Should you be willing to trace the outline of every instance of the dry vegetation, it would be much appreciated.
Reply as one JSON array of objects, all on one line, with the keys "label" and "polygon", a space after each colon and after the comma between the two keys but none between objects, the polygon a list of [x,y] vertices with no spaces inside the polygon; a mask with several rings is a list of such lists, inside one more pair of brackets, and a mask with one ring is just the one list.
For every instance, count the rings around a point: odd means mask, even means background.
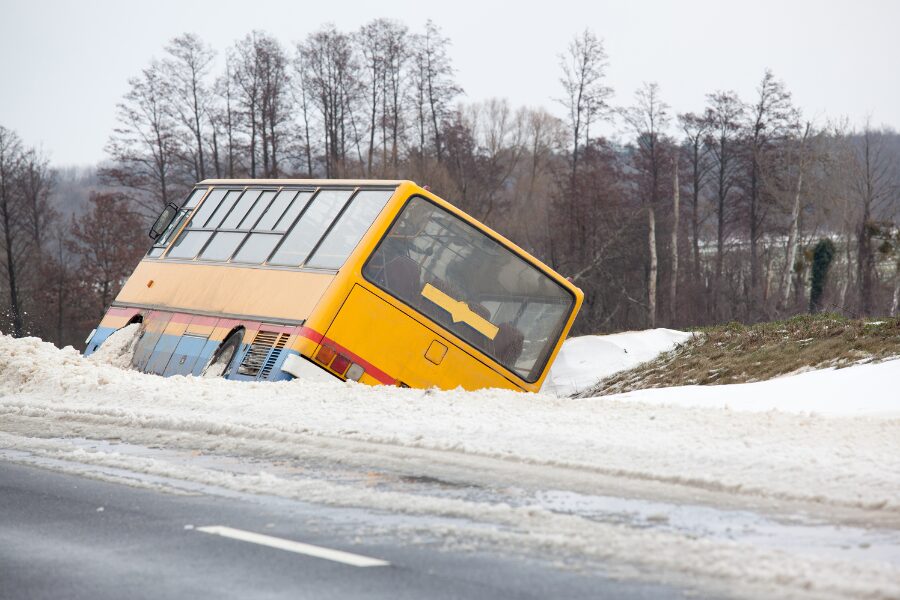
[{"label": "dry vegetation", "polygon": [[699,330],[691,340],[654,360],[605,379],[579,396],[586,397],[650,388],[683,385],[710,385],[759,381],[794,372],[829,367],[841,367],[900,356],[900,317],[879,321],[867,320],[853,320],[831,314],[811,316],[800,316],[788,320],[750,325],[735,323]]}]

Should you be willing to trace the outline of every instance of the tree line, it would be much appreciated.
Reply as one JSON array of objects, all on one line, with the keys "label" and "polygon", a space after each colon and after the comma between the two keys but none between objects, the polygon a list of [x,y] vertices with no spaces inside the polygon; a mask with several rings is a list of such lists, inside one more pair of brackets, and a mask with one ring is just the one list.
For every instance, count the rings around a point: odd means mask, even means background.
[{"label": "tree line", "polygon": [[97,170],[105,186],[91,195],[88,208],[73,218],[54,200],[53,169],[38,151],[25,148],[14,132],[0,128],[0,209],[9,331],[16,335],[31,331],[63,344],[90,330],[146,248],[146,223],[168,202],[180,203],[194,182],[207,178],[349,177],[408,178],[426,185],[568,276],[586,292],[585,307],[575,326],[577,334],[657,326],[688,327],[733,320],[751,322],[822,310],[857,316],[897,314],[900,301],[900,135],[868,124],[856,129],[844,121],[813,122],[802,115],[785,83],[768,70],[761,74],[752,98],[725,90],[712,90],[694,111],[674,114],[657,83],[645,83],[628,102],[616,102],[602,39],[585,29],[559,54],[559,79],[553,107],[516,107],[503,98],[469,102],[455,77],[448,38],[430,21],[418,32],[395,20],[377,19],[350,33],[327,25],[288,47],[264,31],[253,31],[219,55],[196,34],[178,35],[133,79],[117,108],[117,124],[106,145],[109,159]]}]

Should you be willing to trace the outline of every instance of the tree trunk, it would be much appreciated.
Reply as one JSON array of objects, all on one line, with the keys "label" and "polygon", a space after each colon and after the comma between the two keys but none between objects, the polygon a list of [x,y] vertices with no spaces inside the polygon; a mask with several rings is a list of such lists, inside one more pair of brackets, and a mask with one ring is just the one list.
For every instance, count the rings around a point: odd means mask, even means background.
[{"label": "tree trunk", "polygon": [[792,209],[788,243],[785,262],[782,273],[782,292],[779,309],[784,310],[787,308],[790,297],[791,285],[791,276],[796,258],[797,242],[799,234],[799,220],[801,205],[801,196],[803,177],[802,167],[799,173],[795,190],[794,201]]},{"label": "tree trunk", "polygon": [[2,214],[4,229],[4,235],[5,249],[7,257],[7,270],[10,300],[10,310],[13,321],[13,337],[17,338],[22,337],[23,331],[23,324],[19,299],[19,293],[17,277],[17,269],[13,237],[11,229],[13,225],[11,221],[10,214],[9,200],[4,197],[2,210]]},{"label": "tree trunk", "polygon": [[846,313],[846,296],[852,280],[853,274],[850,226],[846,222],[842,230],[842,239],[844,244],[846,268],[846,272],[839,296],[838,303],[838,307]]},{"label": "tree trunk", "polygon": [[678,261],[678,237],[680,218],[680,191],[677,158],[676,156],[674,171],[673,194],[673,220],[671,250],[672,254],[672,259],[670,289],[670,313],[669,318],[671,323],[675,324],[677,317],[677,293],[678,271],[679,266]]},{"label": "tree trunk", "polygon": [[377,77],[376,70],[373,66],[373,75],[372,94],[371,98],[372,104],[369,127],[369,144],[367,156],[367,176],[372,177],[373,162],[374,146],[376,126],[377,108],[378,99],[377,98]]},{"label": "tree trunk", "polygon": [[203,151],[203,143],[201,125],[201,112],[199,107],[199,103],[196,74],[193,74],[192,79],[193,110],[194,122],[194,133],[197,146],[199,165],[199,172],[200,180],[206,179],[205,167],[205,163]]},{"label": "tree trunk", "polygon": [[221,170],[220,157],[218,143],[218,138],[215,126],[213,127],[212,134],[212,146],[214,166],[216,175],[217,178],[221,178]]},{"label": "tree trunk", "polygon": [[656,247],[656,231],[655,212],[652,205],[648,207],[648,240],[650,260],[650,266],[648,276],[648,316],[649,326],[652,328],[656,327],[657,282],[658,261]]},{"label": "tree trunk", "polygon": [[751,177],[750,212],[749,220],[750,254],[750,291],[749,295],[750,305],[750,318],[755,320],[755,313],[759,308],[759,261],[758,248],[759,228],[758,215],[759,211],[758,160],[756,156],[756,150],[754,150],[754,156],[752,160]]},{"label": "tree trunk", "polygon": [[898,259],[895,271],[895,280],[890,316],[897,317],[900,310],[900,259]]},{"label": "tree trunk", "polygon": [[873,251],[871,246],[872,238],[872,232],[870,226],[871,214],[875,192],[874,188],[873,161],[869,131],[866,130],[864,140],[865,193],[863,200],[863,214],[857,230],[857,282],[859,290],[859,308],[860,316],[869,316],[872,311],[873,279],[875,264]]},{"label": "tree trunk", "polygon": [[712,297],[712,309],[715,317],[718,317],[721,301],[720,297],[721,293],[724,258],[725,220],[724,209],[725,199],[724,194],[720,193],[718,199],[717,231],[716,261]]},{"label": "tree trunk", "polygon": [[700,282],[700,274],[699,227],[699,207],[700,171],[699,143],[695,143],[693,147],[692,170],[693,179],[692,194],[692,220],[691,224],[692,232],[693,266],[694,270],[694,278],[696,282]]},{"label": "tree trunk", "polygon": [[857,281],[859,288],[859,312],[861,317],[869,316],[872,310],[872,277],[874,269],[874,258],[871,246],[871,233],[869,227],[869,215],[868,204],[865,208],[863,219],[858,229],[857,264]]},{"label": "tree trunk", "polygon": [[249,153],[250,151],[250,163],[251,167],[250,171],[251,179],[256,179],[256,148],[257,138],[256,127],[257,123],[255,106],[251,106],[250,112],[251,131]]}]

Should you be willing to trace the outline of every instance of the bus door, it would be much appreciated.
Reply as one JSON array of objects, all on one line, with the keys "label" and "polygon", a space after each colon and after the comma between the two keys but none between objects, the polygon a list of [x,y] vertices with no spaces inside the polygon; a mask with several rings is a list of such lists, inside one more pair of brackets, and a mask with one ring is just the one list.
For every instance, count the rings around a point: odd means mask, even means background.
[{"label": "bus door", "polygon": [[171,313],[156,311],[151,311],[144,320],[142,326],[143,330],[137,343],[132,361],[133,366],[139,371],[148,372],[148,366],[150,362],[157,344],[160,340],[173,314]]}]

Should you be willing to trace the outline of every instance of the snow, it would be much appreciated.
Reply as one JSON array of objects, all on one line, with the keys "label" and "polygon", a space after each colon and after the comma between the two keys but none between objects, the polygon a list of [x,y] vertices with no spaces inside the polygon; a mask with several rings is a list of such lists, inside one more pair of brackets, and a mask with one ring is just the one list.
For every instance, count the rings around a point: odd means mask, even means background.
[{"label": "snow", "polygon": [[125,369],[130,367],[136,339],[140,327],[140,323],[132,323],[112,333],[104,342],[88,359],[96,363],[101,363]]},{"label": "snow", "polygon": [[[561,549],[583,556],[640,565],[648,572],[677,572],[698,580],[718,582],[725,590],[801,597],[900,597],[900,567],[897,563],[818,556],[801,548],[791,552],[649,527],[630,527],[532,506],[427,496],[318,477],[308,468],[295,478],[273,470],[215,469],[197,460],[131,456],[104,448],[87,450],[74,443],[77,438],[120,440],[125,443],[244,458],[258,465],[268,460],[304,462],[315,456],[372,469],[394,467],[399,472],[492,485],[517,485],[593,494],[658,493],[688,501],[724,502],[739,507],[793,507],[823,518],[844,513],[864,522],[895,523],[900,520],[900,360],[800,374],[760,383],[651,390],[580,400],[499,390],[474,392],[403,389],[336,382],[247,383],[186,377],[163,378],[117,368],[128,340],[114,340],[107,352],[86,359],[70,348],[60,350],[35,338],[15,339],[0,335],[0,448],[47,457],[83,470],[92,465],[337,506],[359,506],[409,514],[461,518],[492,525],[472,533],[509,546]],[[687,339],[686,333],[656,330],[570,340],[554,384],[556,391],[588,380],[588,369],[607,373],[640,362]]]},{"label": "snow", "polygon": [[639,364],[653,359],[661,353],[671,350],[690,339],[693,334],[667,329],[660,328],[646,331],[628,332],[599,336],[581,336],[566,340],[555,361],[541,391],[558,396],[569,396],[587,389],[602,379],[621,371],[629,369]]},{"label": "snow", "polygon": [[857,416],[900,417],[900,358],[879,363],[862,364],[840,369],[831,368],[794,374],[760,382],[710,386],[689,386],[641,390],[617,395],[620,400],[643,402],[650,404],[700,408],[721,408],[751,412],[774,411],[798,413],[812,413],[825,416]]}]

